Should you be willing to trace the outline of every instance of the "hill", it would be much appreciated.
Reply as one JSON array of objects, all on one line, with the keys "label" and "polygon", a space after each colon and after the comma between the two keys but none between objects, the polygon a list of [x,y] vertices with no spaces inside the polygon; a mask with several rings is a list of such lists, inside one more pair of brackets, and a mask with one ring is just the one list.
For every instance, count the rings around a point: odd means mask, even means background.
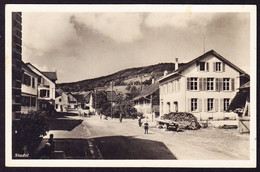
[{"label": "hill", "polygon": [[[161,63],[159,64],[149,66],[133,68],[122,70],[113,74],[96,78],[79,81],[76,82],[66,83],[57,84],[57,87],[60,88],[66,92],[70,91],[71,92],[77,92],[88,91],[92,90],[97,87],[105,87],[109,86],[111,81],[115,82],[115,86],[126,86],[130,84],[139,85],[141,85],[141,81],[143,86],[144,85],[150,85],[152,81],[152,76],[155,80],[158,78],[162,76],[165,70],[169,71],[170,72],[174,71],[175,67],[175,63]],[[184,64],[179,64],[179,66],[183,65]]]}]

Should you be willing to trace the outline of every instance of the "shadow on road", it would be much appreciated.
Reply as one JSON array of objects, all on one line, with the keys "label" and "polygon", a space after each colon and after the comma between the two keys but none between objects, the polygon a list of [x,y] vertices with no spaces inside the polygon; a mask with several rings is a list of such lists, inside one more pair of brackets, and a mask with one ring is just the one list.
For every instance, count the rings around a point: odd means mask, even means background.
[{"label": "shadow on road", "polygon": [[172,153],[165,145],[164,143],[156,141],[149,140],[130,137],[124,136],[112,136],[110,137],[106,137],[94,138],[95,142],[95,143],[99,149],[104,159],[177,159]]},{"label": "shadow on road", "polygon": [[81,124],[83,120],[69,119],[64,118],[64,119],[55,118],[49,121],[49,129],[52,130],[64,130],[71,131],[76,127]]}]

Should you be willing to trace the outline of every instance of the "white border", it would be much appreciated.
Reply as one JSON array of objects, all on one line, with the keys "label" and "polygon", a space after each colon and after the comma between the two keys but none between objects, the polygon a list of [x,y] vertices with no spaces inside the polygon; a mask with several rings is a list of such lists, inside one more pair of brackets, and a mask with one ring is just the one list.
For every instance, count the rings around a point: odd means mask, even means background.
[{"label": "white border", "polygon": [[[5,49],[6,53],[5,58],[5,64],[6,80],[5,84],[6,88],[6,100],[5,100],[6,116],[5,136],[6,142],[5,146],[6,153],[5,157],[6,161],[6,166],[19,167],[237,167],[256,167],[256,113],[256,71],[256,5],[12,5],[8,4],[6,7],[6,15],[5,22],[6,30],[5,37],[6,35]],[[250,160],[13,160],[11,154],[12,147],[11,143],[12,135],[12,131],[11,127],[12,121],[12,72],[11,68],[12,64],[11,38],[11,12],[21,12],[250,12],[250,69],[251,85],[250,92],[251,90],[250,99],[251,122],[250,131],[251,129],[250,138]]]}]

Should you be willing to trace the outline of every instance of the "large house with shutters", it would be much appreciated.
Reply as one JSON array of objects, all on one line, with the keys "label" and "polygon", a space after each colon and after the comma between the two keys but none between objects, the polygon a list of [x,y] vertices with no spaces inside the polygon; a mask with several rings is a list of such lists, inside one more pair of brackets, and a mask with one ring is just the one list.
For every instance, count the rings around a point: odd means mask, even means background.
[{"label": "large house with shutters", "polygon": [[236,114],[228,111],[229,104],[236,94],[240,86],[249,81],[249,75],[213,50],[211,50],[180,67],[171,73],[167,74],[158,80],[160,89],[160,116],[161,116],[170,112],[189,112],[196,116],[198,120],[206,120],[211,119],[215,120],[222,119],[236,119]]}]

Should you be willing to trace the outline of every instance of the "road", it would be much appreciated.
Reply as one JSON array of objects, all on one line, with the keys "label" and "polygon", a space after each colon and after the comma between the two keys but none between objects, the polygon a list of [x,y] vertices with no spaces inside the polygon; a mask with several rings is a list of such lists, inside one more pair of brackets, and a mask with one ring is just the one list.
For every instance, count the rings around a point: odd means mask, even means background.
[{"label": "road", "polygon": [[[83,158],[87,159],[91,158],[96,159],[164,159],[191,160],[224,160],[245,159],[249,159],[249,148],[243,148],[249,145],[248,136],[242,136],[236,135],[232,132],[228,131],[218,131],[211,129],[194,131],[174,132],[169,132],[153,127],[149,127],[149,134],[144,134],[144,128],[138,126],[137,120],[129,119],[124,119],[121,124],[118,119],[111,119],[107,120],[101,119],[97,116],[87,117],[82,117],[74,116],[68,119],[81,122],[72,122],[77,125],[72,129],[66,130],[51,130],[45,138],[48,138],[50,133],[54,134],[56,144],[63,149],[71,149],[66,151],[69,152],[75,149],[76,153],[68,153],[70,154],[69,158]],[[226,140],[224,137],[233,138],[241,141],[237,143],[231,142],[221,143]],[[64,147],[64,139],[70,139],[70,143],[66,143]],[[222,138],[216,138],[219,134]],[[74,154],[82,154],[80,157]],[[85,150],[85,154],[81,153]]]}]

